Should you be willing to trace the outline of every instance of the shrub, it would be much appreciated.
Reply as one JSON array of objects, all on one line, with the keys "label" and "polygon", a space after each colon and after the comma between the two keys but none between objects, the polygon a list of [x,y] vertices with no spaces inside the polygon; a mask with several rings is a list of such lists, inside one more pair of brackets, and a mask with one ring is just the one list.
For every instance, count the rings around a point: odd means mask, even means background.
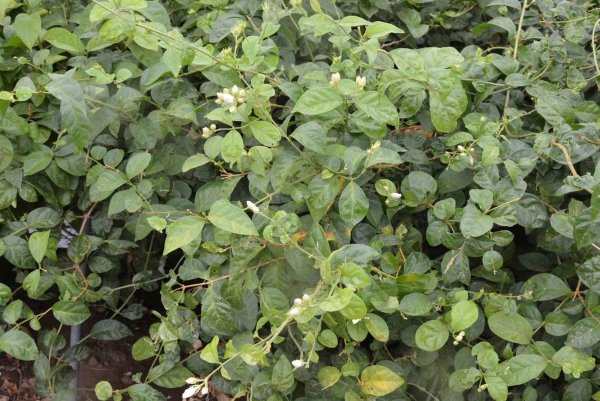
[{"label": "shrub", "polygon": [[[131,334],[127,321],[142,317],[134,296],[142,290],[158,293],[163,307],[153,311],[156,323],[131,349],[135,360],[156,359],[153,369],[132,376],[136,384],[118,389],[103,381],[95,387],[98,399],[165,399],[153,386],[184,389],[186,396],[209,393],[271,401],[296,399],[475,400],[600,399],[595,358],[600,348],[600,190],[597,32],[600,20],[594,2],[505,0],[391,2],[376,0],[325,1],[237,0],[170,1],[120,0],[63,3],[51,1],[0,2],[3,19],[0,107],[0,252],[16,273],[16,283],[0,284],[2,315],[0,349],[21,360],[34,360],[38,392],[57,401],[69,398],[70,363],[89,357],[86,339],[117,340]],[[89,335],[70,348],[57,330],[42,326],[39,319],[51,313],[63,326],[79,325],[90,317],[89,305],[107,305],[113,318],[96,322]],[[33,312],[27,299],[47,300],[50,309]],[[76,227],[67,246],[60,245],[69,228]]]}]

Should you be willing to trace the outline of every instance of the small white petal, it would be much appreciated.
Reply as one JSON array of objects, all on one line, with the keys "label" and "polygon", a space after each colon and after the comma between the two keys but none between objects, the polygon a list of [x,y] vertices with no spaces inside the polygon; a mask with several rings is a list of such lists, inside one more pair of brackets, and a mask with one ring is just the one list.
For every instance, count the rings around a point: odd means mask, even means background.
[{"label": "small white petal", "polygon": [[234,103],[235,99],[234,98],[231,94],[225,93],[217,93],[217,97],[225,103],[229,104]]},{"label": "small white petal", "polygon": [[189,398],[196,394],[197,390],[197,387],[189,387],[189,388],[185,390],[182,396],[182,398]]},{"label": "small white petal", "polygon": [[395,200],[397,200],[401,199],[402,195],[399,193],[394,193],[390,194],[390,197]]},{"label": "small white petal", "polygon": [[294,360],[293,362],[292,360],[292,365],[297,368],[299,368],[305,365],[305,363],[301,360]]}]

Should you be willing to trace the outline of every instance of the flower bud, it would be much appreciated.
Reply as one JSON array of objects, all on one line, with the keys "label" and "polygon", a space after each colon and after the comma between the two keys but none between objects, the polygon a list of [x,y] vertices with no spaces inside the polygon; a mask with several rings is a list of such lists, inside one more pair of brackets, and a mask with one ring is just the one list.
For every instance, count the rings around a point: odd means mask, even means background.
[{"label": "flower bud", "polygon": [[301,310],[299,307],[294,307],[289,311],[289,315],[292,316],[296,316],[300,315],[302,311]]},{"label": "flower bud", "polygon": [[297,297],[294,301],[294,305],[299,306],[302,304],[302,299],[298,298]]},{"label": "flower bud", "polygon": [[337,87],[341,79],[341,77],[339,73],[333,73],[331,77],[331,79],[329,83],[331,87]]},{"label": "flower bud", "polygon": [[247,207],[255,213],[259,213],[260,211],[260,210],[253,202],[249,201],[247,201]]},{"label": "flower bud", "polygon": [[301,360],[294,360],[293,362],[292,360],[292,364],[295,368],[299,368],[305,365],[305,362]]},{"label": "flower bud", "polygon": [[465,148],[461,145],[458,145],[457,148],[460,152],[465,152]]},{"label": "flower bud", "polygon": [[310,295],[306,294],[304,294],[302,298],[302,300],[306,302],[310,301],[311,298]]},{"label": "flower bud", "polygon": [[201,381],[201,380],[194,377],[189,377],[191,378],[186,379],[186,383],[191,385],[196,384]]},{"label": "flower bud", "polygon": [[209,391],[207,387],[203,387],[201,391],[202,396],[203,395],[207,395]]},{"label": "flower bud", "polygon": [[239,89],[237,85],[235,85],[233,86],[231,91],[234,96],[238,94],[239,93]]},{"label": "flower bud", "polygon": [[401,199],[402,195],[399,193],[393,192],[395,193],[390,194],[390,196],[393,200],[397,200]]},{"label": "flower bud", "polygon": [[213,131],[215,131],[217,127],[216,126],[215,124],[211,124],[210,126],[210,130]]}]

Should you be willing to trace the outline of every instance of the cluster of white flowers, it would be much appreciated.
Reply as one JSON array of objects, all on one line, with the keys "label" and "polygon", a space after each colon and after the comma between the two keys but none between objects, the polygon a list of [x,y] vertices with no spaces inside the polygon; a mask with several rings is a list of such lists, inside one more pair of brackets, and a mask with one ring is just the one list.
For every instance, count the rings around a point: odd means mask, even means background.
[{"label": "cluster of white flowers", "polygon": [[202,137],[205,139],[209,138],[211,136],[215,133],[217,128],[215,124],[211,124],[210,127],[203,127],[202,130]]},{"label": "cluster of white flowers", "polygon": [[465,335],[465,333],[466,332],[462,331],[455,337],[455,341],[453,343],[454,346],[456,346],[458,345],[460,341],[462,341]]},{"label": "cluster of white flowers", "polygon": [[311,298],[309,294],[304,294],[302,298],[296,298],[294,301],[294,307],[288,312],[290,316],[297,316],[301,314],[304,305],[310,302]]},{"label": "cluster of white flowers", "polygon": [[231,88],[231,92],[227,87],[221,92],[217,93],[217,98],[216,103],[226,105],[231,113],[235,112],[238,105],[245,102],[245,93],[244,89],[239,89],[236,84]]},{"label": "cluster of white flowers", "polygon": [[461,156],[468,156],[470,161],[470,162],[471,167],[474,163],[474,159],[472,155],[475,149],[472,147],[466,148],[461,145],[458,145],[457,148],[458,151]]},{"label": "cluster of white flowers", "polygon": [[208,388],[202,384],[197,384],[203,380],[191,377],[186,380],[186,383],[190,385],[190,387],[186,389],[182,395],[183,399],[189,398],[195,395],[199,392],[203,395],[208,394]]}]

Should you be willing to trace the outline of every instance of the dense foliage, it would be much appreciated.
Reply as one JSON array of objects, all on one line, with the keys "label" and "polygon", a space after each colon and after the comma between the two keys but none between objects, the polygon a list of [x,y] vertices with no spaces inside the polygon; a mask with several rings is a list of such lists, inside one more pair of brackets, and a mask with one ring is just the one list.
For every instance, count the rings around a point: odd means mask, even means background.
[{"label": "dense foliage", "polygon": [[[600,400],[600,375],[595,359],[600,353],[600,101],[597,47],[600,19],[594,1],[524,0],[300,1],[262,0],[93,0],[88,4],[75,0],[1,0],[0,127],[0,250],[4,271],[16,271],[16,282],[0,284],[0,349],[21,360],[33,360],[38,392],[55,400],[69,400],[67,385],[75,373],[67,363],[89,357],[86,339],[116,340],[130,335],[129,322],[143,316],[136,297],[155,292],[163,307],[152,311],[156,322],[131,350],[134,360],[155,359],[151,370],[134,374],[135,385],[118,389],[103,381],[95,387],[98,398],[119,400],[127,393],[134,401],[166,399],[153,386],[182,389],[187,396],[211,393],[262,400],[507,400]],[[78,325],[90,317],[89,305],[107,305],[113,318],[96,322],[89,335],[70,348],[59,331],[39,324],[50,313],[64,326]],[[50,309],[33,312],[27,299],[46,300]]]}]

